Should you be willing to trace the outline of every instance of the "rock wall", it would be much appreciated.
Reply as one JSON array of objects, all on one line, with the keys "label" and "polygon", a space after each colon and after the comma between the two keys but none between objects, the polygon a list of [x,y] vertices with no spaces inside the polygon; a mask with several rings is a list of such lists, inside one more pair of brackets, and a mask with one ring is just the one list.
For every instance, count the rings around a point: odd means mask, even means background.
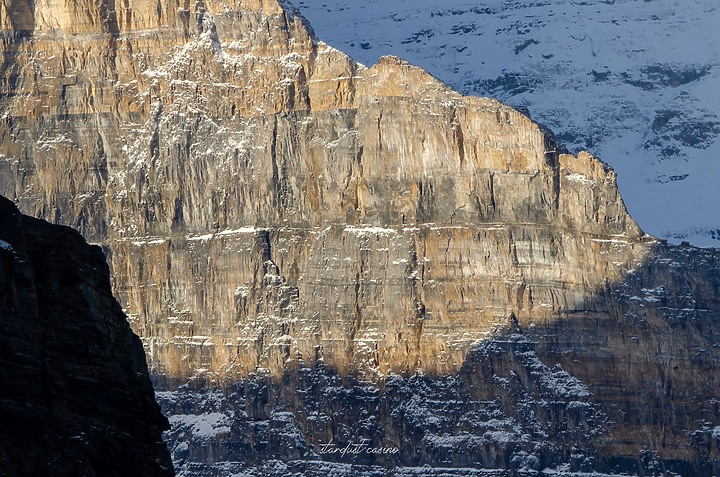
[{"label": "rock wall", "polygon": [[169,427],[155,400],[140,340],[131,330],[120,307],[111,294],[108,269],[100,249],[87,244],[77,232],[22,215],[7,198],[0,198],[0,418],[0,473],[4,476],[174,476],[172,463],[160,433]]},{"label": "rock wall", "polygon": [[[369,70],[322,43],[315,42],[302,19],[266,2],[224,7],[210,3],[157,9],[150,18],[142,5],[133,5],[124,20],[108,6],[105,22],[84,22],[76,15],[96,15],[77,6],[36,6],[33,35],[12,37],[5,45],[5,132],[0,145],[3,190],[31,213],[78,227],[88,238],[110,245],[116,292],[150,351],[154,372],[183,380],[201,368],[233,378],[262,366],[281,374],[287,354],[319,358],[343,371],[410,371],[418,367],[440,372],[457,370],[468,346],[514,312],[520,321],[548,319],[588,297],[604,279],[617,280],[643,256],[640,233],[618,197],[614,173],[587,153],[576,157],[558,153],[555,143],[525,116],[491,99],[462,97],[417,68],[389,56]],[[586,270],[582,249],[602,253],[601,237],[619,236],[627,251],[613,263],[601,255]]]},{"label": "rock wall", "polygon": [[[716,475],[719,451],[717,390],[720,337],[716,329],[720,308],[720,254],[716,251],[654,244],[650,256],[619,283],[610,282],[580,306],[565,311],[554,320],[522,322],[513,315],[468,349],[457,372],[432,374],[418,371],[404,375],[389,373],[370,382],[340,373],[326,365],[307,363],[276,378],[261,368],[238,382],[210,391],[202,380],[194,380],[173,391],[160,393],[159,402],[171,418],[172,430],[166,435],[177,466],[198,475],[212,475],[222,468],[257,475],[282,475],[296,471],[308,476],[329,474],[346,476],[447,475],[482,475],[473,468],[505,469],[493,475],[582,475],[593,470],[611,475]],[[364,443],[366,449],[397,448],[397,455],[345,455],[322,453],[329,442],[335,450]]]},{"label": "rock wall", "polygon": [[[397,465],[510,466],[519,453],[558,468],[571,460],[574,445],[596,460],[572,468],[603,468],[647,472],[657,462],[678,462],[705,474],[712,470],[701,459],[718,451],[713,432],[719,417],[711,402],[718,389],[714,377],[701,386],[698,377],[717,362],[714,335],[703,334],[716,318],[717,287],[712,274],[702,273],[692,260],[669,259],[676,252],[642,233],[626,211],[617,190],[615,172],[588,153],[565,155],[549,133],[518,112],[492,99],[461,96],[421,70],[390,56],[368,69],[315,39],[308,25],[287,6],[270,1],[179,3],[23,4],[4,17],[3,74],[0,86],[0,191],[15,199],[26,212],[76,227],[89,239],[107,245],[115,292],[144,343],[152,373],[161,389],[174,390],[188,381],[204,389],[219,389],[238,400],[222,415],[223,397],[201,406],[204,398],[167,397],[164,408],[175,416],[214,415],[220,429],[230,428],[229,442],[249,439],[233,451],[207,450],[205,418],[175,419],[172,448],[191,455],[194,434],[206,465],[246,461],[247,450],[273,433],[246,434],[265,423],[273,411],[293,413],[292,420],[311,442],[339,437],[363,408],[350,406],[332,425],[321,430],[303,417],[304,400],[286,395],[282,383],[295,383],[306,372],[372,383],[381,394],[392,377],[422,374],[438,381],[455,375],[486,390],[460,386],[460,394],[483,402],[506,395],[502,416],[539,430],[525,443],[487,444],[471,463],[419,448],[419,437],[409,437]],[[574,409],[578,396],[526,391],[561,370],[587,387],[592,405],[609,418],[580,440],[563,438],[565,414],[540,411],[543,401],[562,402],[560,409]],[[509,333],[523,336],[520,354],[530,345],[545,373],[523,372],[534,363],[497,357],[496,371],[482,372],[471,364],[479,342],[487,346]],[[398,444],[408,437],[391,425],[394,406],[403,406],[409,392],[367,411]],[[515,375],[536,410],[518,415],[503,382]],[[242,411],[236,388],[260,382],[263,413]],[[642,347],[628,334],[650,318],[660,320]],[[668,324],[685,316],[685,307],[701,319],[679,334]],[[667,307],[651,292],[662,285],[674,302],[695,297],[682,307]],[[687,409],[680,389],[694,389],[705,407]],[[267,441],[265,458],[272,459],[281,441]],[[282,459],[314,459],[313,455],[292,451]],[[705,351],[689,362],[685,354],[696,347]],[[333,402],[317,411],[332,416]],[[577,426],[592,427],[584,413]],[[617,302],[626,287],[634,293]]]}]

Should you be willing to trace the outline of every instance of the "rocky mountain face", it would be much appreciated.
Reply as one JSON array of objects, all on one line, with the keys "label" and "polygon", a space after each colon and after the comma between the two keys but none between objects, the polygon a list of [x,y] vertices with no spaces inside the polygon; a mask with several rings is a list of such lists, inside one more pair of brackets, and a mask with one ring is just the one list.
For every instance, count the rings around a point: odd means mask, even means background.
[{"label": "rocky mountain face", "polygon": [[720,150],[720,106],[716,92],[720,86],[720,33],[715,26],[720,22],[720,11],[715,0],[699,0],[688,4],[673,0],[485,0],[481,1],[385,0],[351,1],[293,0],[305,17],[310,21],[319,37],[365,64],[374,64],[382,55],[395,54],[419,66],[466,94],[489,96],[529,112],[533,119],[550,127],[572,152],[589,149],[610,163],[620,175],[619,187],[630,212],[646,232],[677,243],[686,240],[701,246],[720,246],[717,181]]},{"label": "rocky mountain face", "polygon": [[169,426],[155,400],[141,343],[130,327],[111,292],[108,268],[101,248],[88,245],[76,231],[22,215],[9,200],[0,197],[0,421],[0,476],[170,476],[175,474],[161,435]]},{"label": "rocky mountain face", "polygon": [[[276,1],[87,3],[70,0],[64,4],[15,6],[5,12],[0,142],[0,191],[15,199],[26,212],[77,227],[88,239],[106,244],[116,295],[143,341],[163,409],[170,418],[169,446],[180,475],[475,475],[490,467],[502,475],[542,472],[626,471],[649,475],[668,471],[712,475],[718,451],[717,367],[720,339],[714,331],[719,304],[718,253],[667,245],[642,233],[619,197],[614,171],[589,153],[567,154],[550,134],[522,114],[492,99],[461,96],[422,70],[390,56],[368,69],[316,39],[303,18]],[[360,453],[338,450],[359,444]]]},{"label": "rocky mountain face", "polygon": [[[172,429],[167,435],[176,465],[190,475],[285,475],[296,472],[302,475],[442,476],[488,475],[477,468],[503,469],[489,475],[581,475],[593,471],[616,475],[716,475],[720,439],[717,366],[720,337],[717,331],[720,253],[657,243],[649,246],[649,256],[619,282],[608,282],[586,301],[559,313],[554,319],[521,322],[514,314],[468,348],[458,370],[451,372],[378,373],[373,382],[340,372],[334,366],[305,359],[295,370],[289,361],[281,377],[273,377],[272,370],[261,368],[235,383],[212,387],[193,379],[175,391],[159,393],[159,401],[171,418]],[[340,450],[364,442],[370,449],[395,448],[399,452],[387,455],[328,454],[327,442]],[[433,322],[439,342],[447,345],[452,321],[443,331]]]}]

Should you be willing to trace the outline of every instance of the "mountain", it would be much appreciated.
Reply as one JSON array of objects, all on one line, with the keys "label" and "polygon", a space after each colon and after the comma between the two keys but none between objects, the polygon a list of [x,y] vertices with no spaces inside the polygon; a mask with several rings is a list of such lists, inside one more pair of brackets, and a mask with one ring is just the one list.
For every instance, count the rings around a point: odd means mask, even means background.
[{"label": "mountain", "polygon": [[22,3],[9,10],[0,101],[0,188],[28,213],[71,225],[106,247],[115,293],[144,344],[160,403],[172,426],[166,437],[179,475],[523,475],[631,472],[646,475],[671,472],[708,476],[718,472],[718,314],[718,251],[670,245],[644,233],[627,212],[617,188],[615,171],[590,153],[568,154],[548,130],[497,100],[461,95],[423,70],[390,55],[368,68],[315,38],[306,20],[287,4],[261,0],[113,4],[76,1],[63,5]]},{"label": "mountain", "polygon": [[0,197],[0,421],[0,476],[170,476],[175,474],[161,434],[169,427],[155,400],[140,340],[132,332],[119,306],[111,294],[108,268],[100,247],[88,245],[76,231],[22,215],[9,200]]},{"label": "mountain", "polygon": [[720,246],[720,213],[715,206],[720,198],[715,185],[720,177],[720,106],[716,92],[720,84],[720,30],[720,10],[713,0],[682,2],[675,0],[487,0],[482,2],[409,0],[356,2],[350,1],[298,0],[294,2],[321,39],[345,51],[361,63],[374,64],[381,55],[395,55],[421,67],[465,94],[493,97],[530,113],[533,119],[553,129],[560,142],[576,153],[587,148],[604,159],[619,173],[619,187],[631,214],[645,231],[675,243],[686,241],[702,246]]}]

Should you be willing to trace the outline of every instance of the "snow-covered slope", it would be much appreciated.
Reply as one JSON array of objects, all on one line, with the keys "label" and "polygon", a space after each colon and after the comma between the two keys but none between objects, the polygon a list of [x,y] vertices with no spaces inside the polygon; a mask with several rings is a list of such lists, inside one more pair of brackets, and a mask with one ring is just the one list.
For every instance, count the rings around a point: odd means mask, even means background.
[{"label": "snow-covered slope", "polygon": [[532,118],[550,127],[570,150],[590,149],[618,171],[621,191],[631,214],[645,231],[676,243],[684,239],[701,246],[720,246],[720,131],[720,9],[717,0],[487,0],[481,3],[462,0],[292,0],[310,22],[318,37],[366,64],[374,64],[381,55],[393,54],[417,64],[464,93],[495,97],[515,107],[526,108]]}]

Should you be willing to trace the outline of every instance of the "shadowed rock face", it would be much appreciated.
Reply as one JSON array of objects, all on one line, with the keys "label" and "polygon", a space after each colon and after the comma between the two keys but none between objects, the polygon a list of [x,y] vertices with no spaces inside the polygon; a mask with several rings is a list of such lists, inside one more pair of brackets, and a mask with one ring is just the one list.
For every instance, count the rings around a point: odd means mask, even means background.
[{"label": "shadowed rock face", "polygon": [[160,435],[169,426],[155,401],[140,341],[130,328],[119,306],[111,294],[108,269],[100,248],[89,245],[73,230],[22,215],[9,200],[0,197],[0,422],[0,473],[4,476],[128,476],[169,476],[174,474],[167,450]]},{"label": "shadowed rock face", "polygon": [[[363,460],[362,464],[405,467],[419,465],[542,469],[659,471],[663,465],[710,474],[706,456],[716,456],[717,384],[713,370],[717,360],[716,335],[708,333],[717,317],[717,279],[714,253],[668,248],[639,230],[618,196],[614,172],[590,154],[562,155],[551,136],[523,115],[493,100],[461,96],[419,69],[390,56],[368,69],[315,39],[302,19],[269,0],[261,2],[134,3],[127,5],[36,5],[31,37],[13,36],[2,45],[5,60],[0,137],[0,188],[30,213],[78,227],[86,236],[108,245],[115,290],[142,340],[167,413],[171,414],[171,446],[176,464],[199,476],[245,471],[267,474],[274,460],[301,461],[305,475],[324,475],[315,446],[362,437],[401,448],[399,457]],[[684,405],[689,389],[696,390],[697,407]]]}]

